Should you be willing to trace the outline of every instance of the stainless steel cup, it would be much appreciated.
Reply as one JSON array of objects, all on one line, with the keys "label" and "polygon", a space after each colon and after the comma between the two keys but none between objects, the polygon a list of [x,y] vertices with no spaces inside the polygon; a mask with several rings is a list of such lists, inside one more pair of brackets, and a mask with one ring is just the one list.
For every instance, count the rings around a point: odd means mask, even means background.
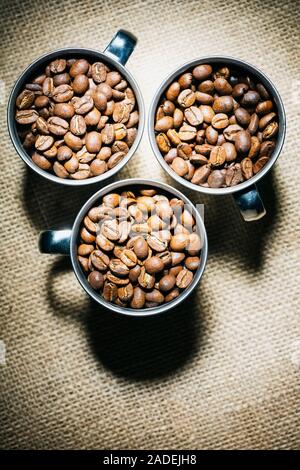
[{"label": "stainless steel cup", "polygon": [[[46,253],[70,255],[74,272],[79,282],[88,295],[105,308],[118,313],[133,316],[147,316],[161,313],[171,309],[178,305],[186,299],[197,286],[201,278],[205,268],[207,257],[208,248],[206,231],[200,214],[196,208],[186,196],[176,189],[166,184],[146,179],[128,179],[113,183],[101,189],[92,196],[83,206],[79,212],[71,229],[61,230],[49,230],[41,233],[39,241],[40,252]],[[134,309],[121,307],[115,304],[105,301],[89,284],[77,259],[77,243],[79,230],[83,219],[91,207],[97,203],[104,195],[122,189],[132,189],[132,186],[153,187],[163,191],[167,194],[182,199],[186,205],[188,205],[196,221],[197,229],[203,244],[201,251],[201,260],[198,268],[194,275],[192,283],[174,300],[156,307],[144,309]]]},{"label": "stainless steel cup", "polygon": [[[151,145],[157,159],[166,172],[179,183],[194,191],[205,194],[217,196],[232,194],[245,221],[250,221],[258,220],[267,213],[259,193],[256,183],[260,180],[270,171],[280,154],[284,142],[286,129],[286,120],[284,108],[282,100],[276,88],[269,78],[260,70],[256,67],[240,59],[226,56],[206,56],[186,63],[172,72],[162,83],[156,92],[151,104],[148,122],[148,132]],[[252,75],[264,85],[271,95],[277,107],[279,119],[279,130],[276,147],[270,159],[263,169],[249,180],[235,186],[224,188],[207,188],[192,183],[177,175],[165,161],[156,143],[154,128],[156,111],[162,95],[168,87],[178,76],[199,64],[205,63],[215,64],[218,63],[236,66],[241,70]]]},{"label": "stainless steel cup", "polygon": [[[8,103],[7,114],[8,129],[13,144],[19,155],[30,168],[43,177],[53,182],[71,186],[82,186],[102,182],[110,178],[123,168],[128,162],[135,152],[142,136],[145,118],[145,113],[143,99],[139,87],[131,74],[124,66],[135,47],[137,40],[131,33],[123,30],[119,30],[108,45],[103,52],[91,49],[71,47],[59,49],[41,56],[26,68],[17,80],[11,92]],[[120,72],[133,90],[138,104],[139,116],[139,122],[137,136],[132,146],[126,156],[115,167],[101,175],[83,180],[79,180],[63,179],[42,169],[35,165],[31,158],[23,147],[17,132],[17,128],[15,118],[15,105],[16,99],[19,94],[31,77],[43,70],[48,63],[53,60],[61,57],[66,58],[86,58],[95,61],[102,61]]]}]

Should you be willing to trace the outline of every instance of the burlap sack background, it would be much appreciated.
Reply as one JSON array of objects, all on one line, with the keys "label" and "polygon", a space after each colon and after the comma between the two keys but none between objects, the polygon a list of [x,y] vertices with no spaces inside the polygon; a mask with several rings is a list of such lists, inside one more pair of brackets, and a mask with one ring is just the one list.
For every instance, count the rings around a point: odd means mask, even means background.
[{"label": "burlap sack background", "polygon": [[[6,348],[6,362],[2,354],[0,369],[0,448],[16,448],[197,449],[206,448],[299,449],[300,385],[299,268],[299,209],[299,116],[300,102],[299,59],[299,1],[136,1],[40,2],[28,1],[1,2],[1,84],[6,93],[1,102],[1,279],[2,289],[0,337]],[[157,87],[168,72],[189,59],[208,54],[222,53],[243,58],[262,68],[273,80],[281,93],[286,107],[288,123],[287,139],[280,160],[263,187],[268,214],[262,221],[250,225],[243,222],[231,198],[214,199],[192,195],[194,202],[205,202],[205,219],[209,240],[209,259],[206,272],[196,295],[173,314],[151,319],[115,318],[89,301],[77,282],[66,259],[40,255],[37,248],[38,233],[42,229],[69,225],[82,204],[96,188],[76,190],[53,186],[28,172],[9,141],[5,117],[8,94],[15,79],[25,66],[42,53],[58,47],[78,45],[102,49],[120,26],[138,35],[139,44],[127,65],[140,83],[147,107]],[[138,152],[118,178],[142,176],[168,181],[152,154],[146,134]]]}]

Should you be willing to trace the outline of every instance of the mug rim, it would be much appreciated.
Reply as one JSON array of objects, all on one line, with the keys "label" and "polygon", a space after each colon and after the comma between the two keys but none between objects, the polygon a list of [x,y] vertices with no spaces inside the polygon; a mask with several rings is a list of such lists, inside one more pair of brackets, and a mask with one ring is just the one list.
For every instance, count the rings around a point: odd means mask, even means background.
[{"label": "mug rim", "polygon": [[[70,186],[83,186],[102,182],[112,177],[124,167],[135,153],[140,143],[144,131],[145,121],[145,107],[143,98],[138,83],[129,70],[117,60],[109,54],[95,49],[80,47],[64,47],[47,52],[43,54],[30,63],[21,73],[18,77],[10,92],[7,107],[7,123],[9,135],[15,149],[21,159],[34,171],[42,177],[54,183]],[[53,59],[64,54],[79,54],[96,55],[109,64],[113,65],[116,69],[120,71],[134,92],[138,104],[139,118],[138,128],[136,137],[128,152],[120,162],[114,167],[101,175],[96,176],[82,180],[63,179],[38,167],[23,147],[17,132],[14,116],[15,108],[15,101],[28,76],[36,68],[40,67],[45,61]]]},{"label": "mug rim", "polygon": [[[207,235],[204,223],[200,214],[196,207],[191,200],[177,189],[163,182],[140,178],[131,178],[114,182],[100,189],[87,200],[78,213],[74,222],[71,233],[70,248],[71,261],[76,278],[88,295],[100,305],[110,310],[124,315],[137,317],[150,316],[168,311],[174,308],[186,299],[192,293],[199,283],[205,269],[208,253],[208,246]],[[76,249],[79,230],[84,217],[95,201],[104,195],[112,191],[134,185],[143,185],[161,189],[167,193],[182,199],[187,204],[191,207],[194,218],[195,217],[197,226],[203,242],[201,250],[200,264],[195,274],[192,282],[180,295],[170,302],[154,307],[142,309],[133,309],[116,305],[105,300],[89,285],[77,259]]]},{"label": "mug rim", "polygon": [[[151,147],[157,160],[164,170],[175,180],[180,184],[191,190],[208,195],[223,195],[232,194],[246,189],[255,184],[269,172],[280,155],[284,143],[286,132],[286,115],[282,99],[277,89],[271,80],[262,70],[246,61],[232,56],[222,55],[210,55],[200,57],[187,62],[174,69],[161,83],[157,89],[151,102],[148,120],[148,135]],[[178,175],[166,162],[156,143],[154,127],[156,109],[162,95],[170,83],[179,75],[192,67],[206,62],[211,63],[225,62],[245,69],[253,75],[261,80],[271,94],[277,107],[279,120],[279,131],[276,146],[270,159],[264,167],[255,175],[248,180],[234,186],[222,188],[207,188],[193,183]]]}]

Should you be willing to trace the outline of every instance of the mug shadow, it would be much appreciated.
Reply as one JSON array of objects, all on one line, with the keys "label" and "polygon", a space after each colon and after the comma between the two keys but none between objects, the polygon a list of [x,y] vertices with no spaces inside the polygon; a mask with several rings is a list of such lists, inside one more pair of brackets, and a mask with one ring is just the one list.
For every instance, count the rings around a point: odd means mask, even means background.
[{"label": "mug shadow", "polygon": [[[84,327],[89,345],[94,356],[102,365],[116,376],[137,381],[143,381],[161,379],[183,368],[193,357],[201,345],[205,319],[198,288],[197,300],[193,294],[180,305],[169,312],[151,317],[131,317],[119,315],[109,311],[100,306],[94,301],[86,297],[74,305],[70,305],[66,298],[61,300],[53,288],[54,278],[72,269],[71,263],[63,257],[54,261],[47,280],[47,299],[53,312],[66,320],[75,318]],[[78,282],[74,278],[74,284]]]}]

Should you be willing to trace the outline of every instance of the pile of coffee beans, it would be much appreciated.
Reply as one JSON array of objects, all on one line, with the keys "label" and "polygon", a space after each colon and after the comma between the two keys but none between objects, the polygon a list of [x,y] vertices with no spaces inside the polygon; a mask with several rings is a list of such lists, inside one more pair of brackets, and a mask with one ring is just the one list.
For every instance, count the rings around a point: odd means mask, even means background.
[{"label": "pile of coffee beans", "polygon": [[42,169],[53,173],[60,178],[70,178],[74,180],[80,180],[100,175],[116,166],[128,152],[136,137],[139,118],[135,95],[125,79],[120,73],[102,62],[91,63],[83,58],[66,59],[60,58],[49,63],[41,74],[33,78],[25,87],[16,99],[16,108],[15,119],[18,124],[18,132],[24,147],[31,156],[33,162]]},{"label": "pile of coffee beans", "polygon": [[223,64],[200,64],[181,75],[166,89],[156,112],[155,125],[156,141],[164,159],[176,174],[197,185],[214,188],[230,187],[249,179],[261,170],[268,161],[275,148],[278,131],[278,117],[275,104],[264,85],[242,71]]},{"label": "pile of coffee beans", "polygon": [[181,294],[192,282],[194,275],[200,264],[201,239],[197,230],[197,225],[190,209],[181,199],[171,197],[152,188],[137,187],[130,191],[106,194],[97,206],[91,208],[86,216],[80,229],[77,251],[78,260],[91,286],[107,301],[125,307],[136,309],[151,308],[173,300]]}]

